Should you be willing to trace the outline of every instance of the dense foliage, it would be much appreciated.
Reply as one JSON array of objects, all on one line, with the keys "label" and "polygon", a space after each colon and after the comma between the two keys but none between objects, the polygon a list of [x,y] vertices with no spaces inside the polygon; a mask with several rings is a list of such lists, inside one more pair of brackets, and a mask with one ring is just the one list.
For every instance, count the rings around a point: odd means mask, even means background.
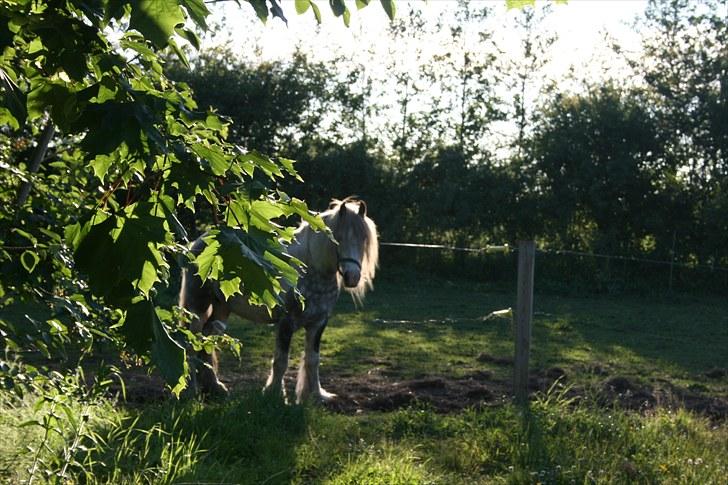
[{"label": "dense foliage", "polygon": [[[201,0],[144,0],[108,2],[18,0],[0,3],[0,83],[2,87],[0,153],[3,175],[0,185],[0,309],[0,334],[8,361],[2,361],[6,385],[17,387],[23,374],[8,362],[21,357],[28,362],[38,350],[46,357],[62,356],[72,365],[99,340],[120,347],[126,360],[152,359],[176,394],[185,386],[187,369],[184,341],[196,347],[205,344],[178,325],[185,317],[174,312],[171,304],[160,305],[158,293],[166,287],[177,266],[192,260],[203,279],[218,279],[226,296],[241,292],[253,303],[274,307],[284,283],[296,283],[296,262],[285,253],[284,244],[292,239],[293,229],[285,225],[286,217],[299,216],[319,228],[324,227],[303,202],[280,190],[279,181],[286,175],[297,177],[292,160],[267,156],[237,144],[237,124],[231,125],[205,106],[200,110],[188,86],[171,81],[164,72],[165,53],[173,53],[183,65],[189,64],[181,44],[199,47],[199,34],[207,30],[208,9]],[[206,235],[207,249],[195,259],[187,251],[188,236],[177,214],[196,210],[204,206],[216,225]],[[249,0],[260,20],[276,17],[286,20],[277,0]],[[331,9],[348,23],[349,13],[342,1],[331,1]],[[313,1],[296,1],[296,8],[301,14],[310,8],[320,15]],[[259,140],[276,125],[261,125],[255,133]],[[387,0],[381,2],[390,17],[394,15],[394,3]],[[358,1],[359,9],[369,2]]]}]

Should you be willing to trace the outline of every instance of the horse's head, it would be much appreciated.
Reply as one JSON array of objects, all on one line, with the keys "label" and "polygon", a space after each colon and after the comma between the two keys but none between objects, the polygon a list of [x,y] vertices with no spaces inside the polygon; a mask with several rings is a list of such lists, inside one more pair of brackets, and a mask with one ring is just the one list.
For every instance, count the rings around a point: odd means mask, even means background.
[{"label": "horse's head", "polygon": [[332,231],[336,244],[337,271],[345,288],[357,298],[362,298],[367,289],[371,288],[378,261],[378,244],[376,227],[374,223],[367,215],[367,207],[365,203],[352,197],[341,200],[332,201],[328,210],[320,215]]}]

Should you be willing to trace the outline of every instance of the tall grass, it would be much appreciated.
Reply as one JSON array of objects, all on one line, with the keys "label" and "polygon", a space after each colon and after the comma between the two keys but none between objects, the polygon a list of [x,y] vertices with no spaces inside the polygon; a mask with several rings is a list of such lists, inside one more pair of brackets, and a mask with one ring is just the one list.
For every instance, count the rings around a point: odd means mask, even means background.
[{"label": "tall grass", "polygon": [[[456,414],[440,415],[425,407],[414,407],[394,412],[347,416],[307,406],[288,406],[260,395],[255,389],[221,403],[166,403],[141,409],[122,409],[107,401],[69,406],[72,415],[58,414],[57,429],[42,447],[41,464],[32,477],[28,474],[33,460],[26,447],[36,449],[44,439],[44,429],[32,426],[18,427],[21,422],[51,411],[51,407],[34,408],[28,400],[10,405],[5,398],[0,416],[0,480],[6,483],[90,483],[94,484],[191,483],[328,483],[333,484],[522,483],[626,483],[723,484],[728,472],[728,427],[682,411],[660,411],[647,415],[573,402],[557,391],[540,395],[526,410],[509,405],[467,410]],[[88,428],[79,438],[71,422],[83,419],[86,411]]]}]

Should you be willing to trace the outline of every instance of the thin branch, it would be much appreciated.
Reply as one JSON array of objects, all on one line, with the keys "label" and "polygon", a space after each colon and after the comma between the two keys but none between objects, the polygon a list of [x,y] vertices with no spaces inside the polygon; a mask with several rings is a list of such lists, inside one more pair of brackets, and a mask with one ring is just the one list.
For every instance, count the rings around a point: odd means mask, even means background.
[{"label": "thin branch", "polygon": [[[55,128],[51,119],[49,119],[41,134],[41,136],[31,161],[28,173],[32,175],[38,171],[46,153],[50,141],[55,133]],[[25,181],[27,182],[22,183],[18,191],[17,202],[16,204],[19,209],[25,203],[29,195],[33,185],[31,180]]]}]

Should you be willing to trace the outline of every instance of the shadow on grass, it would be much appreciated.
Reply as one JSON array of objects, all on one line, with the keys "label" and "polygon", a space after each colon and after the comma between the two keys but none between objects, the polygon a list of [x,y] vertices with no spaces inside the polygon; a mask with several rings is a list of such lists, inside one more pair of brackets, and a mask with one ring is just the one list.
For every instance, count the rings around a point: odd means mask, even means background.
[{"label": "shadow on grass", "polygon": [[519,424],[517,432],[519,436],[519,442],[513,458],[514,470],[513,481],[517,483],[533,483],[534,477],[540,471],[553,469],[553,464],[547,447],[548,434],[542,421],[543,417],[540,413],[534,412],[530,404],[516,408]]},{"label": "shadow on grass", "polygon": [[598,361],[609,361],[622,370],[642,372],[653,370],[675,374],[683,373],[700,374],[716,366],[728,366],[725,350],[728,346],[728,304],[713,298],[667,301],[657,298],[648,300],[632,297],[618,299],[605,297],[588,299],[543,297],[537,297],[537,306],[549,316],[535,320],[534,329],[534,346],[544,359],[574,360],[573,350],[580,348],[584,355]]},{"label": "shadow on grass", "polygon": [[105,436],[108,443],[103,452],[93,458],[98,464],[105,464],[94,471],[94,479],[115,483],[124,482],[151,481],[155,483],[289,483],[296,466],[295,448],[306,438],[307,424],[307,412],[304,407],[284,404],[281,399],[264,396],[257,390],[236,394],[224,401],[202,402],[197,401],[171,402],[145,408],[117,427],[127,429],[121,434],[118,429],[101,430],[98,435]]},{"label": "shadow on grass", "polygon": [[[709,297],[674,296],[670,298],[627,296],[618,298],[609,296],[560,297],[552,294],[541,294],[536,291],[532,349],[535,364],[545,367],[611,360],[623,367],[639,373],[656,369],[673,374],[684,373],[701,374],[714,367],[728,367],[725,351],[728,346],[728,307],[725,300]],[[445,353],[457,353],[459,348],[466,352],[479,346],[482,351],[500,357],[510,357],[513,351],[513,340],[508,323],[473,321],[491,311],[514,306],[516,297],[510,293],[494,292],[485,286],[466,281],[429,279],[412,286],[399,283],[391,278],[384,280],[366,302],[364,310],[372,319],[413,321],[422,325],[400,325],[404,332],[417,332],[422,337],[415,343],[422,348],[424,358],[437,357],[438,348]],[[382,336],[383,324],[365,325],[359,333],[369,337]],[[355,317],[352,303],[341,301],[337,309]],[[424,323],[432,319],[444,321],[451,318],[451,325]],[[402,345],[408,345],[405,334]],[[396,325],[389,325],[388,329],[396,329]]]}]

